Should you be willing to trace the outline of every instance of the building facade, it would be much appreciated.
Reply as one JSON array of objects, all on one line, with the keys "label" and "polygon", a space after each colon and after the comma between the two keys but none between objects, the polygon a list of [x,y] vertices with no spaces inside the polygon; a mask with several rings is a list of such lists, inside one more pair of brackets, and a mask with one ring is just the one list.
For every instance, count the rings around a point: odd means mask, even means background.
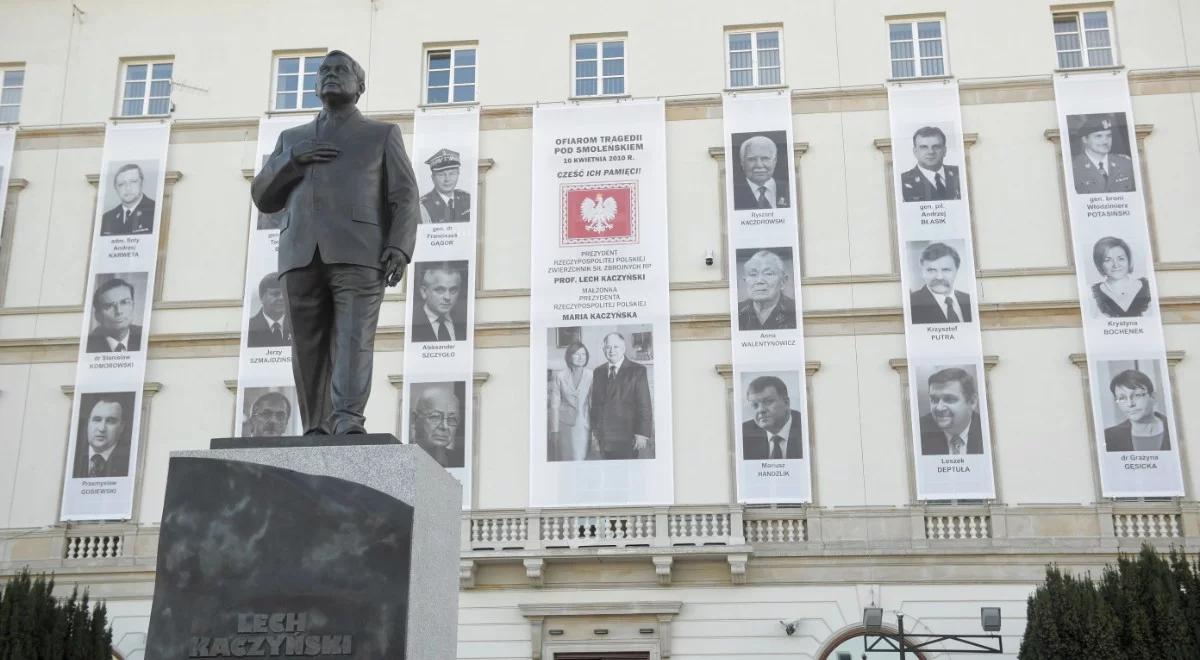
[{"label": "building facade", "polygon": [[[709,2],[503,3],[469,1],[455,6],[375,0],[174,3],[8,0],[0,1],[0,121],[16,125],[0,253],[0,575],[31,566],[106,599],[120,657],[143,658],[168,455],[234,433],[249,194],[260,117],[313,112],[312,71],[329,49],[347,50],[368,69],[363,113],[399,125],[410,147],[415,113],[442,103],[478,104],[480,119],[471,499],[462,519],[458,658],[858,658],[864,607],[882,607],[889,626],[900,611],[910,632],[979,633],[978,608],[1001,607],[1005,654],[1015,657],[1024,625],[1025,602],[1049,563],[1092,572],[1145,542],[1200,551],[1200,451],[1193,449],[1200,372],[1200,234],[1194,226],[1200,151],[1200,3],[1196,0],[1097,3],[769,0],[751,5]],[[538,104],[606,103],[625,98],[661,98],[665,102],[674,493],[670,505],[535,509],[530,506],[531,117]],[[1114,70],[1128,75],[1177,429],[1184,496],[1117,498],[1102,495],[1089,383],[1052,75],[1074,69]],[[909,394],[887,84],[911,77],[952,80],[959,85],[994,469],[994,499],[918,500],[909,419]],[[807,505],[743,505],[737,499],[734,410],[742,395],[732,380],[726,221],[722,92],[783,88],[791,98],[813,493]],[[65,524],[59,515],[73,429],[70,420],[106,124],[166,120],[171,122],[158,249],[132,519]],[[368,429],[399,434],[405,315],[402,286],[385,297],[377,342]]]}]

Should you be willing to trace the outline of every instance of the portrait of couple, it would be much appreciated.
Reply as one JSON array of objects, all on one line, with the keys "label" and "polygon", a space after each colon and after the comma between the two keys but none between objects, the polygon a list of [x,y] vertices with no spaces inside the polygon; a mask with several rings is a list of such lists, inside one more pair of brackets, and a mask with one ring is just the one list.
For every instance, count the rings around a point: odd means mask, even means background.
[{"label": "portrait of couple", "polygon": [[547,375],[548,397],[548,461],[615,460],[650,459],[655,457],[652,391],[653,348],[651,327],[647,324],[632,326],[600,326],[551,328],[549,332]]}]

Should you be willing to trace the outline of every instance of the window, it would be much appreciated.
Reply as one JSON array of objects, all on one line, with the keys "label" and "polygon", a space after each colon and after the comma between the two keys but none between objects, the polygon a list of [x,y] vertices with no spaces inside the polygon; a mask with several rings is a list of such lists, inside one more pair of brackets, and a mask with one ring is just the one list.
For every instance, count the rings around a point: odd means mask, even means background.
[{"label": "window", "polygon": [[168,115],[172,110],[170,98],[173,62],[139,62],[125,64],[122,88],[122,99],[119,116]]},{"label": "window", "polygon": [[476,47],[461,47],[432,49],[427,51],[426,98],[426,104],[461,103],[468,103],[476,101]]},{"label": "window", "polygon": [[574,73],[574,97],[590,96],[621,95],[625,94],[625,43],[623,37],[610,39],[592,39],[578,40],[573,43]]},{"label": "window", "polygon": [[1053,25],[1058,64],[1058,68],[1066,69],[1115,66],[1115,61],[1112,44],[1111,18],[1108,10],[1099,9],[1075,12],[1053,14]]},{"label": "window", "polygon": [[752,31],[736,31],[727,33],[728,53],[728,83],[730,88],[739,88],[782,85],[781,30],[777,29]]},{"label": "window", "polygon": [[24,69],[0,69],[0,124],[15,123],[19,120],[20,103],[23,91]]},{"label": "window", "polygon": [[888,24],[889,32],[891,67],[891,78],[896,79],[947,75],[946,57],[943,41],[944,32],[942,19],[930,19],[926,20],[892,22]]},{"label": "window", "polygon": [[325,56],[324,52],[314,54],[282,55],[276,57],[273,97],[274,110],[279,111],[314,109],[321,107],[321,102],[317,95],[317,86],[318,70]]}]

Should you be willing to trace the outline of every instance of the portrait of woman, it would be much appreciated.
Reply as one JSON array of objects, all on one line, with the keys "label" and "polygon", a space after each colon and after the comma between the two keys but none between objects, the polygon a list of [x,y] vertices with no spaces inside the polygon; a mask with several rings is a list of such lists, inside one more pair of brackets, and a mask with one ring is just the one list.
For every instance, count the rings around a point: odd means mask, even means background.
[{"label": "portrait of woman", "polygon": [[590,427],[588,418],[589,398],[594,373],[589,369],[590,353],[582,343],[574,342],[566,347],[564,354],[566,368],[556,372],[551,387],[550,397],[551,460],[566,461],[584,460],[588,449]]},{"label": "portrait of woman", "polygon": [[1149,282],[1145,277],[1136,278],[1132,276],[1134,266],[1130,246],[1121,238],[1108,236],[1100,239],[1095,245],[1093,251],[1093,260],[1097,269],[1104,279],[1091,287],[1093,298],[1100,313],[1109,318],[1139,317],[1145,314],[1151,303],[1151,298]]},{"label": "portrait of woman", "polygon": [[1164,415],[1156,411],[1155,387],[1152,381],[1145,373],[1132,369],[1127,369],[1117,374],[1110,383],[1110,391],[1120,412],[1126,417],[1125,421],[1105,429],[1105,443],[1107,452],[1152,451],[1168,451],[1171,447],[1168,420]]}]

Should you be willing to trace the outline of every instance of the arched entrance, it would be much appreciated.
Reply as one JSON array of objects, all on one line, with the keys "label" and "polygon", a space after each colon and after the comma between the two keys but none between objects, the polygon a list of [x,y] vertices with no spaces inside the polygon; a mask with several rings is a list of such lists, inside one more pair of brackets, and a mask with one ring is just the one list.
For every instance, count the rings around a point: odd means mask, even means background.
[{"label": "arched entrance", "polygon": [[[861,625],[856,624],[835,633],[823,646],[816,656],[818,660],[862,660],[864,652],[864,645],[863,636],[868,631]],[[869,660],[891,657],[899,657],[893,654],[868,653],[865,657]],[[911,657],[921,660],[926,660],[924,655],[916,651],[909,651]],[[881,631],[893,634],[897,632],[896,627],[884,626]]]}]

